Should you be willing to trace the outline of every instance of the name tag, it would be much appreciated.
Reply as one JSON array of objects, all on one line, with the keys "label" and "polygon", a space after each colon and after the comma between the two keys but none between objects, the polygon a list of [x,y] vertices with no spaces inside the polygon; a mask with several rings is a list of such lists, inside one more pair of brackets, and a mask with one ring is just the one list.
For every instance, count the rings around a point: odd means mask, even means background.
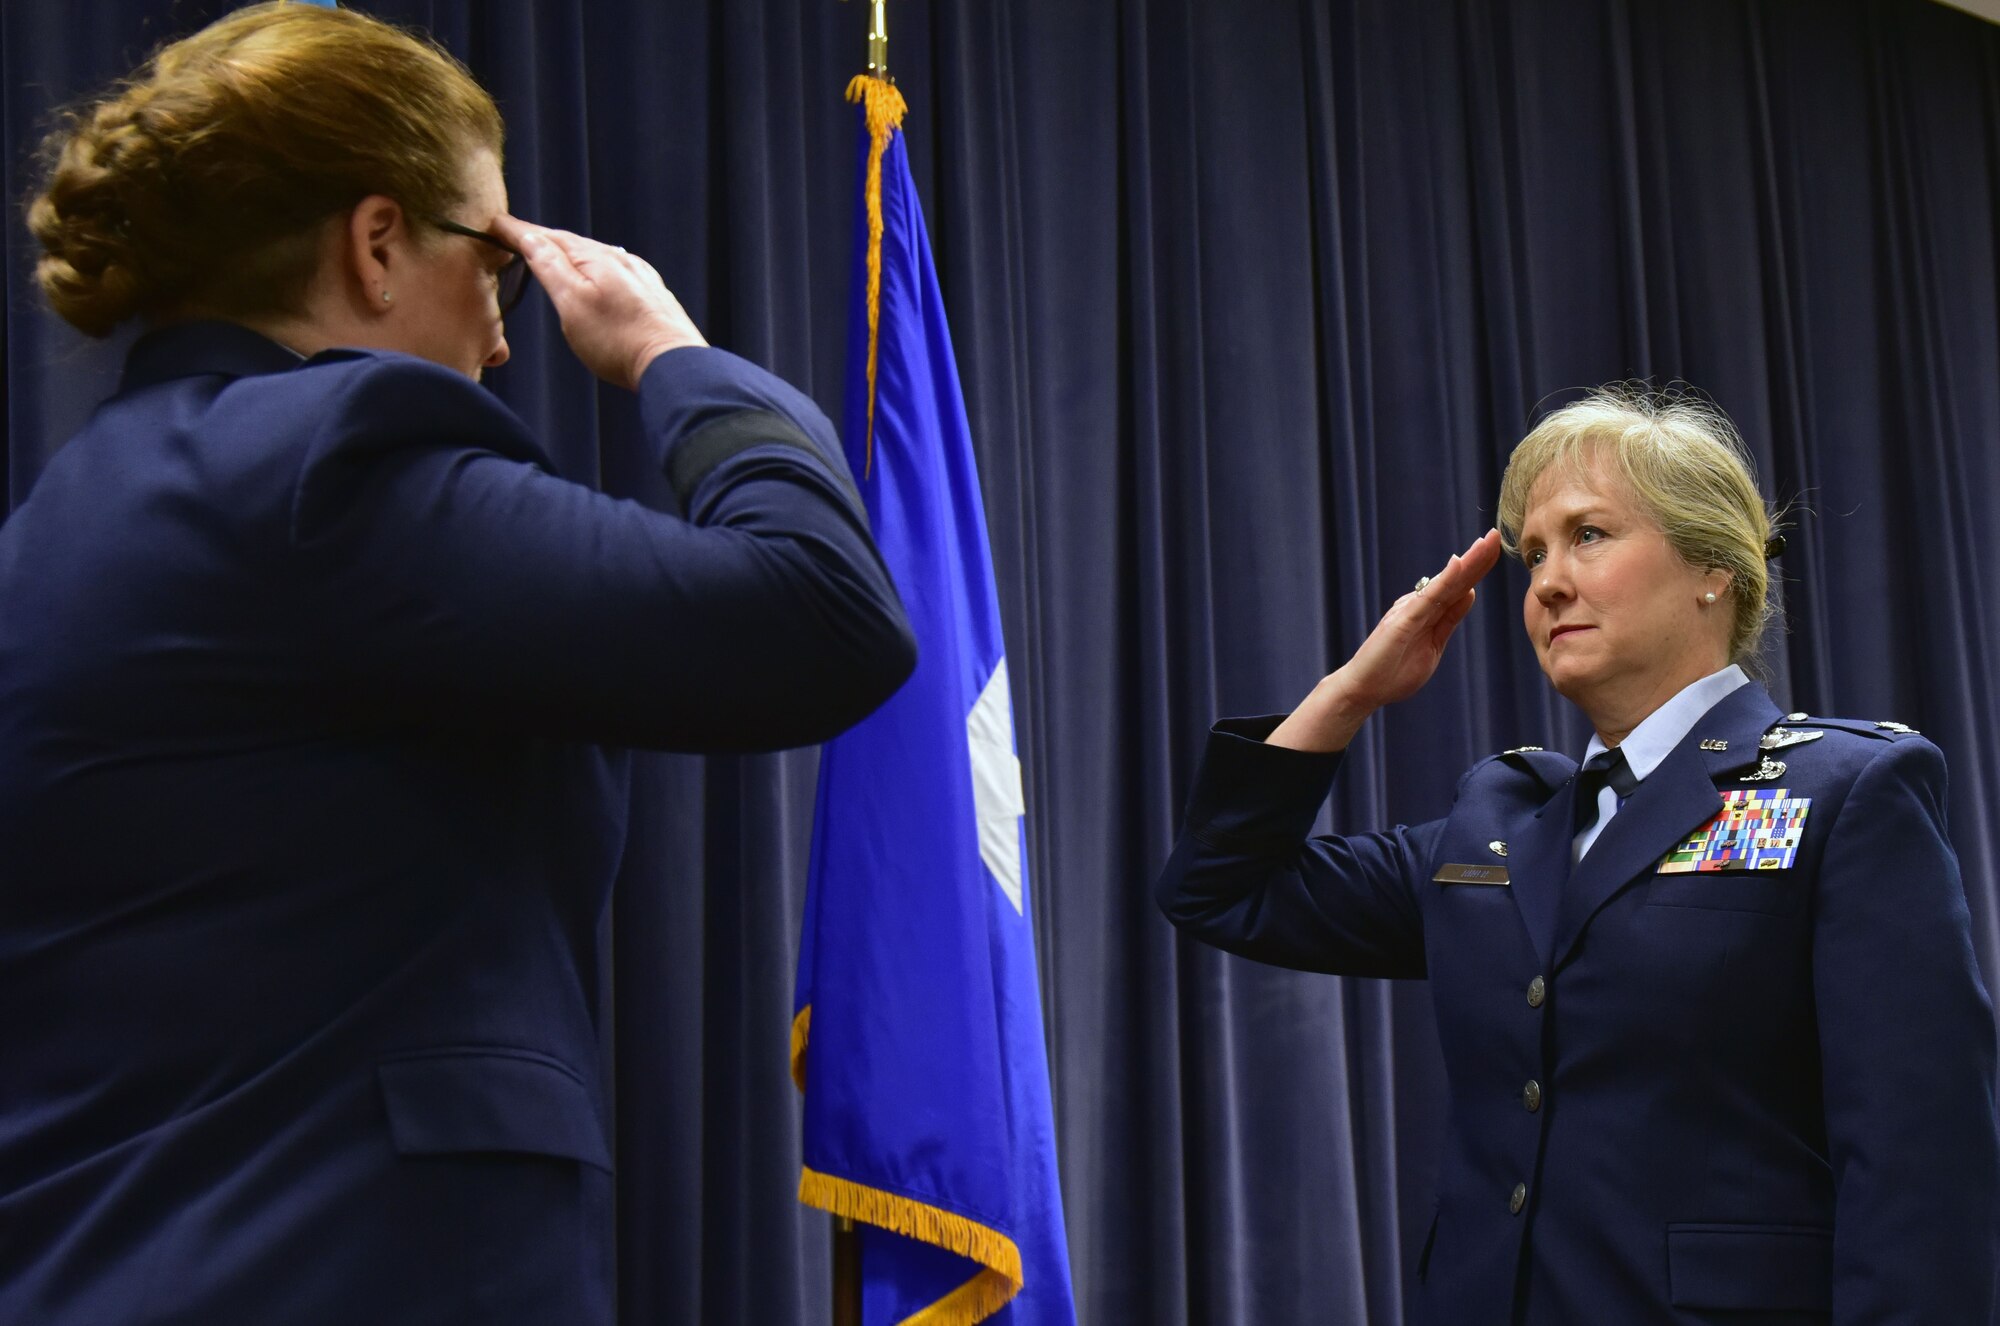
[{"label": "name tag", "polygon": [[1503,865],[1485,864],[1459,864],[1449,863],[1440,866],[1432,881],[1442,884],[1471,884],[1501,886],[1508,886],[1510,882],[1507,867]]}]

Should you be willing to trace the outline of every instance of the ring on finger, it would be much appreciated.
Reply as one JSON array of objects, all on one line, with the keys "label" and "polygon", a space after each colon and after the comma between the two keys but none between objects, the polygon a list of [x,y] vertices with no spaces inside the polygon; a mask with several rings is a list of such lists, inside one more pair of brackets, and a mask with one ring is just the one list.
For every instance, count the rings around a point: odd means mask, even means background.
[{"label": "ring on finger", "polygon": [[1422,593],[1431,582],[1433,577],[1426,575],[1419,578],[1415,584],[1413,592]]}]

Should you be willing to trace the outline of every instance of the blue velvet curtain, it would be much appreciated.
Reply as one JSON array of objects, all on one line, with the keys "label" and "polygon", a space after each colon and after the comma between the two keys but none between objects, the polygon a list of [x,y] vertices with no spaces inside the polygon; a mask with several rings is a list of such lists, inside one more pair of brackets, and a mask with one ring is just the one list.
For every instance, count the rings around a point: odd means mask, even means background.
[{"label": "blue velvet curtain", "polygon": [[[1354,645],[1392,597],[1489,523],[1504,455],[1537,411],[1584,386],[1631,376],[1698,383],[1736,417],[1795,529],[1780,566],[1787,621],[1767,660],[1782,705],[1916,724],[1952,762],[1952,816],[1989,986],[2000,976],[2000,325],[2000,29],[1924,0],[1280,0],[988,4],[890,5],[892,51],[981,453],[1029,794],[1033,881],[1079,1316],[1090,1323],[1392,1322],[1429,1208],[1442,1083],[1424,987],[1276,972],[1178,942],[1148,901],[1205,726],[1215,714],[1283,710]],[[853,123],[838,96],[861,60],[866,6],[760,0],[379,1],[372,12],[426,26],[474,67],[508,115],[514,210],[648,255],[714,339],[800,383],[837,416],[846,323]],[[616,1061],[624,1319],[637,1323],[826,1321],[826,1222],[794,1205],[799,1127],[785,1060],[814,756],[809,752],[749,760],[643,759],[617,906],[605,1035]],[[1441,814],[1457,774],[1479,755],[1524,742],[1581,749],[1583,725],[1546,690],[1516,623],[1525,578],[1509,567],[1432,686],[1364,731],[1328,813],[1342,829]],[[24,197],[29,149],[46,114],[230,5],[182,0],[9,4],[0,13],[5,198]],[[115,374],[120,347],[88,344],[53,322],[30,289],[31,248],[14,207],[6,226],[5,479],[10,508]],[[530,302],[493,386],[549,440],[573,476],[631,487],[631,408],[566,358],[545,304]]]}]

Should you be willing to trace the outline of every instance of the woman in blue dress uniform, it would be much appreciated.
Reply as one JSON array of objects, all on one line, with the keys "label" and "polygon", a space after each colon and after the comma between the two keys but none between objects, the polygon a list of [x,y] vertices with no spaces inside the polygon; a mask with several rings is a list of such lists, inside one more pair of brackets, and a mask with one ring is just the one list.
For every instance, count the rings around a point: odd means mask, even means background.
[{"label": "woman in blue dress uniform", "polygon": [[[629,748],[747,751],[818,742],[879,704],[914,666],[911,637],[829,424],[800,392],[705,342],[650,266],[621,250],[508,216],[495,104],[447,54],[397,29],[330,7],[270,5],[244,10],[172,46],[62,129],[29,224],[45,250],[38,275],[56,311],[93,334],[142,318],[121,389],[54,458],[0,535],[0,1322],[39,1326],[546,1322],[601,1326],[613,1319],[610,1149],[598,1046],[599,928],[624,843]],[[554,304],[572,349],[604,381],[636,392],[655,489],[644,502],[616,500],[558,477],[550,453],[476,378],[508,357],[503,320],[527,263]]]},{"label": "woman in blue dress uniform", "polygon": [[[1416,1260],[1410,1319],[1435,1326],[1638,1326],[1694,1323],[1983,1326],[1992,1319],[2000,1185],[1993,1012],[1974,959],[1964,890],[1944,822],[1945,766],[1937,748],[1903,725],[1784,714],[1739,664],[1754,657],[1768,615],[1766,557],[1778,545],[1740,442],[1720,412],[1684,400],[1605,390],[1550,416],[1517,447],[1502,484],[1499,525],[1398,601],[1356,653],[1286,717],[1217,723],[1157,898],[1177,927],[1230,952],[1302,970],[1430,980],[1447,1072],[1449,1113],[1434,1221]],[[1583,763],[1530,747],[1491,757],[1466,773],[1445,819],[1372,833],[1308,837],[1346,746],[1369,714],[1420,689],[1504,547],[1531,571],[1523,623],[1547,677],[1595,728]]]}]

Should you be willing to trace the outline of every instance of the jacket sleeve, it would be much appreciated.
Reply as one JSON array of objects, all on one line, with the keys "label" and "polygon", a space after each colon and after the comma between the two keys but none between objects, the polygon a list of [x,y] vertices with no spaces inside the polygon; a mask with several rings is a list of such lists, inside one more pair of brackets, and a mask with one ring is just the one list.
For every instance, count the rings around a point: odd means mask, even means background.
[{"label": "jacket sleeve", "polygon": [[1828,838],[1815,897],[1813,964],[1828,1141],[1836,1188],[1834,1324],[1986,1323],[1992,1312],[2000,1193],[2000,1143],[1995,1121],[1995,1029],[1990,1001],[1978,974],[1958,862],[1944,830],[1945,769],[1941,753],[1927,741],[1908,737],[1884,746],[1861,771]]},{"label": "jacket sleeve", "polygon": [[1429,857],[1443,822],[1351,836],[1310,837],[1311,828],[1342,758],[1267,745],[1263,740],[1278,719],[1225,720],[1212,729],[1188,805],[1185,825],[1156,887],[1157,902],[1174,925],[1188,935],[1235,954],[1286,967],[1358,976],[1413,978],[1425,976],[1422,924],[1411,883]]},{"label": "jacket sleeve", "polygon": [[914,667],[914,644],[894,586],[877,553],[832,426],[799,392],[726,352],[692,347],[661,354],[639,384],[645,447],[665,484],[659,510],[557,478],[511,411],[466,379],[401,355],[334,367],[345,375],[300,469],[289,522],[307,633],[315,639],[330,702],[365,719],[689,751],[759,750],[816,743],[858,720],[894,692]]}]

